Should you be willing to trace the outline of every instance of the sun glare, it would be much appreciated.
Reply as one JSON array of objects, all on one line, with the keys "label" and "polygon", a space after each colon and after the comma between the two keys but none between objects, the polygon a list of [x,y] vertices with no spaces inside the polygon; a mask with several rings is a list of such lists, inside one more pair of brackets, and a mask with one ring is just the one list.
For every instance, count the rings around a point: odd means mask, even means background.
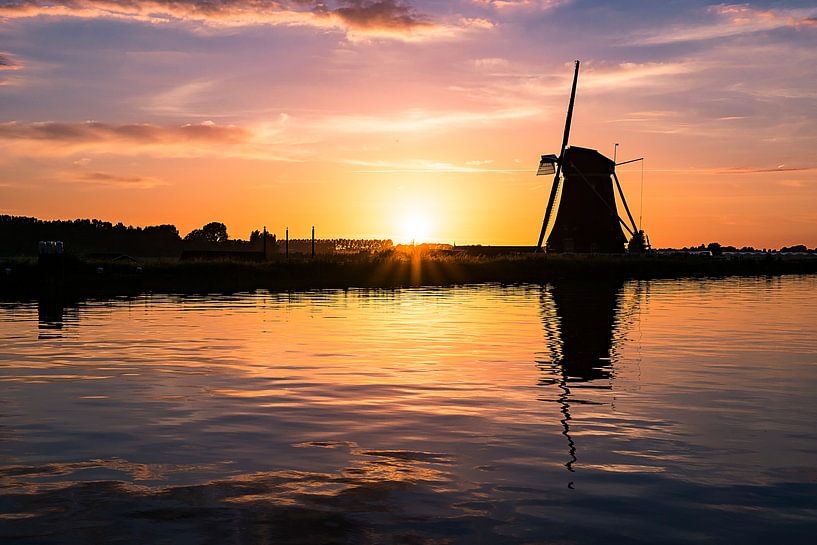
[{"label": "sun glare", "polygon": [[400,242],[408,244],[413,242],[419,244],[427,241],[431,233],[431,221],[429,216],[417,210],[404,213],[401,223]]}]

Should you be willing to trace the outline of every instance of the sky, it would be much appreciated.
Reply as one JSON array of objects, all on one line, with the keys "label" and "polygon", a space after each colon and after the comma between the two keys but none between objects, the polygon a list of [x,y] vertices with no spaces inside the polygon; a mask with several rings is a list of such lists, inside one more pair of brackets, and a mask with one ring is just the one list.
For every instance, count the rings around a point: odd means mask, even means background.
[{"label": "sky", "polygon": [[540,154],[559,152],[575,58],[582,62],[570,144],[597,149],[611,158],[618,142],[617,159],[646,158],[617,170],[633,212],[657,247],[708,243],[776,247],[799,243],[817,247],[817,5],[813,2],[712,3],[703,1],[419,0],[73,0],[68,2],[0,0],[0,213],[45,218],[96,218],[133,225],[176,224],[182,235],[210,221],[223,221],[234,239],[265,226],[280,237],[287,226],[292,238],[307,238],[314,224],[318,238],[385,238],[465,244],[535,244],[552,179],[534,176]]}]

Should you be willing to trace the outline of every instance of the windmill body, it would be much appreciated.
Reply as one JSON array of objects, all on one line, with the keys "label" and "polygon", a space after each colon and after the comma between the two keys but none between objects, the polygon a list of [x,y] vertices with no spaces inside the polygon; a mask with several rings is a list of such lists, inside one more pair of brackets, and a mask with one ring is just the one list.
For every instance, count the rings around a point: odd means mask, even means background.
[{"label": "windmill body", "polygon": [[548,252],[564,252],[623,253],[626,240],[619,221],[616,205],[612,176],[615,166],[614,162],[593,149],[571,146],[565,150],[562,170],[564,178],[562,182],[561,195],[553,226],[547,241],[546,248]]}]

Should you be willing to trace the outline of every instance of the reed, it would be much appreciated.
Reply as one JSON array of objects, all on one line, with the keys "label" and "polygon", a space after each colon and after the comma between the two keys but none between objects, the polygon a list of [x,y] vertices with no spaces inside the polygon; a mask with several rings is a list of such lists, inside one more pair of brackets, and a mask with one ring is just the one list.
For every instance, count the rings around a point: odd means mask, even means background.
[{"label": "reed", "polygon": [[60,266],[45,266],[30,258],[11,258],[0,261],[0,295],[6,298],[42,296],[57,292],[81,295],[127,295],[144,292],[169,293],[225,293],[263,289],[277,291],[334,288],[392,288],[414,286],[436,286],[490,282],[511,284],[540,283],[568,278],[585,280],[672,278],[696,276],[765,275],[817,273],[817,256],[787,256],[780,254],[748,258],[723,258],[695,255],[657,255],[653,256],[512,254],[492,256],[437,254],[415,255],[390,253],[281,258],[263,262],[250,262],[225,259],[205,261],[182,261],[174,259],[150,259],[134,262],[83,260],[68,256]]}]

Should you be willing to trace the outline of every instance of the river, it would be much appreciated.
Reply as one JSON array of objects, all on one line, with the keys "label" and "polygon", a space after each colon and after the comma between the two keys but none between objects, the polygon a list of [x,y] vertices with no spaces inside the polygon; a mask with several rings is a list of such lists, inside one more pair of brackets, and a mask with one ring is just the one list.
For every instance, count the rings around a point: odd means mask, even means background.
[{"label": "river", "polygon": [[597,543],[813,543],[817,524],[817,275],[752,278],[698,279],[507,286],[488,285],[390,290],[348,290],[196,296],[148,295],[132,298],[62,302],[0,303],[0,542],[25,544],[76,543],[350,543],[462,544]]}]

